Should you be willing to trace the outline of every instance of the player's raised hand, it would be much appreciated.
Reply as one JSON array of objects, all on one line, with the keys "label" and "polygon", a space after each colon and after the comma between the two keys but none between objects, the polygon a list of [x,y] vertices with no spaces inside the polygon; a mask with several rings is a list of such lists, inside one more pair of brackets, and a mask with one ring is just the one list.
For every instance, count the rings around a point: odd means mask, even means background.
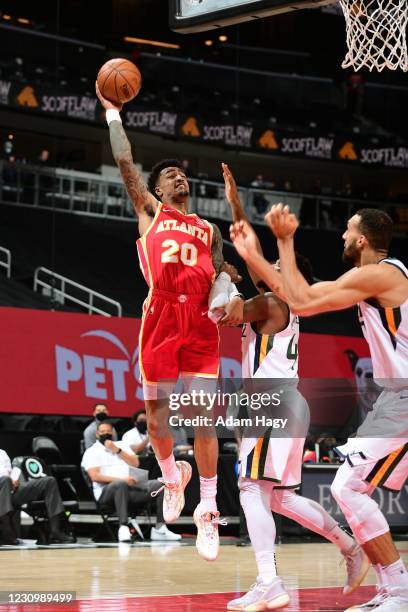
[{"label": "player's raised hand", "polygon": [[228,165],[224,163],[221,164],[222,168],[225,187],[225,195],[227,200],[230,204],[234,204],[236,202],[240,203],[239,195],[236,183],[233,175],[230,170]]},{"label": "player's raised hand", "polygon": [[291,238],[295,233],[299,225],[299,223],[295,215],[290,212],[289,206],[281,204],[277,204],[272,206],[271,210],[265,215],[265,221],[277,239]]},{"label": "player's raised hand", "polygon": [[122,110],[123,106],[122,104],[112,102],[103,97],[101,93],[97,81],[95,84],[96,94],[104,109],[107,110],[112,109],[120,111]]},{"label": "player's raised hand", "polygon": [[250,224],[246,221],[242,220],[230,226],[230,237],[237,251],[244,260],[248,260],[251,254],[256,252],[257,240],[256,235]]},{"label": "player's raised hand", "polygon": [[232,283],[237,284],[235,283],[239,283],[242,281],[242,277],[239,273],[237,268],[233,265],[228,263],[225,260],[220,270],[226,272],[230,276]]}]

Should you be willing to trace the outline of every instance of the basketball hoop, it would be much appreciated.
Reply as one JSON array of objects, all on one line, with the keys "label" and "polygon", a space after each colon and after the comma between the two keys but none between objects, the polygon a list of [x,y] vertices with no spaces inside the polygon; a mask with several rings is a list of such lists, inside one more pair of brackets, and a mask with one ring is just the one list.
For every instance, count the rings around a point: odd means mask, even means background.
[{"label": "basketball hoop", "polygon": [[396,71],[399,67],[402,71],[408,71],[408,60],[406,36],[408,5],[408,0],[339,0],[346,20],[346,32],[348,51],[342,64],[343,68],[352,68],[356,71],[364,67],[381,72],[385,68]]}]

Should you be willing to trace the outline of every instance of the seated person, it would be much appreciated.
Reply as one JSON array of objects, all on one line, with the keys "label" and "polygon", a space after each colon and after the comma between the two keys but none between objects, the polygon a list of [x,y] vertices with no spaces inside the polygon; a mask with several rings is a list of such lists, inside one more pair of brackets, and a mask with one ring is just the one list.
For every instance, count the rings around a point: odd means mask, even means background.
[{"label": "seated person", "polygon": [[147,430],[147,419],[145,410],[142,409],[132,415],[132,420],[134,427],[125,433],[122,437],[122,442],[129,446],[134,453],[140,455],[145,455],[151,447]]},{"label": "seated person", "polygon": [[[109,416],[108,408],[104,403],[100,403],[95,404],[93,413],[94,419],[86,428],[83,433],[83,437],[85,449],[91,447],[96,441],[96,433],[98,424],[106,420]],[[118,438],[117,433],[113,426],[113,438],[114,442]]]},{"label": "seated person", "polygon": [[10,458],[4,450],[0,449],[0,527],[3,534],[2,543],[14,545],[19,543],[17,539],[12,519],[12,515],[21,509],[22,505],[35,501],[44,501],[46,506],[50,529],[49,544],[61,544],[72,543],[76,541],[74,537],[64,534],[60,529],[60,515],[64,512],[64,508],[56,479],[51,476],[47,476],[22,482],[18,480],[13,481],[10,477],[12,470]]},{"label": "seated person", "polygon": [[193,451],[193,446],[189,444],[187,434],[182,424],[183,422],[183,416],[176,412],[171,414],[171,420],[169,423],[169,427],[171,434],[173,438],[173,447],[175,455],[182,455],[189,454],[189,451]]},{"label": "seated person", "polygon": [[128,513],[129,503],[139,504],[151,502],[151,492],[157,492],[156,499],[156,526],[151,529],[151,540],[177,541],[182,537],[168,530],[163,520],[163,502],[164,486],[159,480],[148,480],[139,484],[135,478],[130,475],[130,468],[137,468],[139,464],[139,459],[123,441],[119,442],[113,442],[113,428],[110,423],[104,422],[98,425],[96,436],[97,440],[83,455],[81,465],[87,472],[92,483],[95,499],[102,505],[112,505],[115,509],[119,519],[118,541],[123,542],[131,542],[131,536],[128,524]]}]

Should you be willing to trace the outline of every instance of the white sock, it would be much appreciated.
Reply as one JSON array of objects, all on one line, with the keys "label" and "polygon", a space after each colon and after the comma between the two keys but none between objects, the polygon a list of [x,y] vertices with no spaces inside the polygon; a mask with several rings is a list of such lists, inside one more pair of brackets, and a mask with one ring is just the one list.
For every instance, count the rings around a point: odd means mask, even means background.
[{"label": "white sock", "polygon": [[270,493],[273,486],[272,483],[256,481],[252,481],[248,479],[242,479],[240,483],[240,501],[245,514],[249,536],[254,550],[258,569],[258,576],[264,582],[269,583],[276,575],[275,548],[276,530],[275,523],[270,508]]},{"label": "white sock", "polygon": [[375,571],[377,579],[377,583],[376,585],[378,590],[379,590],[383,587],[387,587],[387,579],[385,574],[380,563],[375,565],[373,565],[373,567]]},{"label": "white sock", "polygon": [[259,552],[255,552],[255,556],[258,570],[258,576],[262,581],[264,583],[270,583],[277,576],[276,557],[274,551],[261,551]]},{"label": "white sock", "polygon": [[271,506],[273,511],[288,517],[303,526],[333,542],[342,552],[348,552],[356,543],[354,539],[339,527],[338,523],[332,518],[322,506],[313,500],[307,498],[297,494],[293,491],[276,489],[272,491]]},{"label": "white sock", "polygon": [[323,536],[338,547],[342,553],[346,553],[351,551],[357,544],[353,537],[346,532],[337,524],[333,529],[326,533],[322,533]]},{"label": "white sock", "polygon": [[200,475],[200,508],[205,512],[216,512],[217,510],[216,496],[217,492],[217,475],[211,478],[205,478]]},{"label": "white sock", "polygon": [[382,566],[383,574],[386,581],[389,587],[398,587],[408,591],[408,573],[404,564],[401,558],[399,560],[391,564],[386,566]]},{"label": "white sock", "polygon": [[181,472],[177,466],[173,453],[168,458],[163,460],[161,459],[157,459],[161,469],[163,478],[165,482],[170,483],[180,483],[181,479]]}]

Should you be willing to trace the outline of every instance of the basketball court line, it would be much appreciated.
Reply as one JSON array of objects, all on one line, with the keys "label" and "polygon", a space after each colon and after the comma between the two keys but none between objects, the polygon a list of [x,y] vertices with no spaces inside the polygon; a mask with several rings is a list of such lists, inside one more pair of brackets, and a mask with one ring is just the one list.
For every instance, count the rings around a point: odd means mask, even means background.
[{"label": "basketball court line", "polygon": [[[228,601],[239,596],[239,593],[226,592],[224,593],[213,593],[146,597],[144,596],[134,597],[94,599],[81,599],[69,604],[22,605],[8,604],[0,605],[0,612],[159,612],[191,612],[206,612],[210,609],[214,612],[224,612]],[[310,587],[299,589],[289,589],[291,604],[283,610],[287,612],[343,612],[346,607],[369,600],[376,592],[373,586],[363,586],[351,595],[346,597],[342,593],[342,587]],[[333,599],[333,604],[326,605],[328,600]]]}]

